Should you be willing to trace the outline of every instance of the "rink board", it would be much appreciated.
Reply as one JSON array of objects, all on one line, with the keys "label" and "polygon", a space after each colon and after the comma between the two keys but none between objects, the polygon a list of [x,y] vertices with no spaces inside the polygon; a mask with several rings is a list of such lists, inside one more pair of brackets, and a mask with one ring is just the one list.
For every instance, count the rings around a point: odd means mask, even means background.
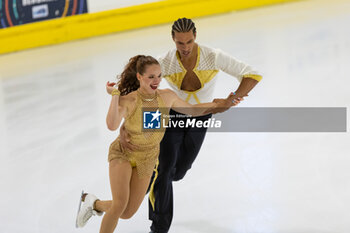
[{"label": "rink board", "polygon": [[72,16],[23,25],[13,27],[0,30],[0,54],[12,52],[42,46],[56,44],[69,41],[118,32],[172,22],[180,17],[194,18],[204,16],[257,7],[273,4],[295,1],[296,0],[255,0],[249,1],[239,0],[235,1],[219,0],[167,0],[106,11]]}]

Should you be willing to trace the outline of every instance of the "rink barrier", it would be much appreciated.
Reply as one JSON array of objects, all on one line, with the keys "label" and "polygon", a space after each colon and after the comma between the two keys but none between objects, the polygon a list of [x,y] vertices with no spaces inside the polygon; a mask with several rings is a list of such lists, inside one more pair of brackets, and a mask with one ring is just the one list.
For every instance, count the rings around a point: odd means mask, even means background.
[{"label": "rink barrier", "polygon": [[86,38],[145,27],[172,22],[181,17],[193,18],[215,14],[226,13],[231,11],[240,10],[274,4],[295,1],[299,0],[234,0],[236,1],[224,0],[168,0],[144,4],[100,12],[77,15],[21,25],[7,28],[0,30],[0,54],[8,53],[47,45],[51,45],[74,40]]}]

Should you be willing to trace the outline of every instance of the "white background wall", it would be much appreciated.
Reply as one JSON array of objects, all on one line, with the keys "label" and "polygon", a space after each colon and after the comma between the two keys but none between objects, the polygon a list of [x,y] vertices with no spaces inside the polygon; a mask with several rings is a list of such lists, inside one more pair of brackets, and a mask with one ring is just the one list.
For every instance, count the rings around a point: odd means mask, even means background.
[{"label": "white background wall", "polygon": [[88,10],[90,13],[95,12],[103,11],[108,10],[125,7],[142,4],[152,2],[157,2],[157,0],[87,0],[88,6]]}]

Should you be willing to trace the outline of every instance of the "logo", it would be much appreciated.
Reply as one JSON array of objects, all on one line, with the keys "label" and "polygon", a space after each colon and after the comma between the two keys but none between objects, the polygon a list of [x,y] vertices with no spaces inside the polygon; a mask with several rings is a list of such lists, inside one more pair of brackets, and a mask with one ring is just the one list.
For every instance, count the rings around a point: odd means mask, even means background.
[{"label": "logo", "polygon": [[183,120],[175,120],[169,119],[167,126],[164,121],[165,128],[221,128],[222,122],[219,120],[214,119],[216,118],[210,118],[206,120],[199,120],[195,118],[190,119],[188,118],[187,118]]},{"label": "logo", "polygon": [[161,114],[158,109],[155,113],[155,111],[144,111],[143,114],[143,128],[146,129],[160,129],[161,127]]},{"label": "logo", "polygon": [[46,4],[42,5],[40,5],[34,6],[32,8],[32,15],[33,19],[43,18],[48,17],[49,13],[48,5]]}]

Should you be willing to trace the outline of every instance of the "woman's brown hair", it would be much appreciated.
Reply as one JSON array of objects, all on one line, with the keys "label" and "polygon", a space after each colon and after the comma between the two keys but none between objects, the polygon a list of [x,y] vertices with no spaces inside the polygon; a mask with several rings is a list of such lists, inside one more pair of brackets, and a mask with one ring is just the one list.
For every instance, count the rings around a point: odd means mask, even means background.
[{"label": "woman's brown hair", "polygon": [[159,63],[156,59],[151,56],[139,55],[138,55],[131,58],[130,59],[128,63],[125,67],[124,70],[118,78],[119,79],[118,84],[118,89],[120,92],[122,96],[127,94],[138,89],[140,86],[139,80],[137,78],[136,74],[138,73],[142,75],[145,71],[148,65],[157,64],[159,65]]}]

